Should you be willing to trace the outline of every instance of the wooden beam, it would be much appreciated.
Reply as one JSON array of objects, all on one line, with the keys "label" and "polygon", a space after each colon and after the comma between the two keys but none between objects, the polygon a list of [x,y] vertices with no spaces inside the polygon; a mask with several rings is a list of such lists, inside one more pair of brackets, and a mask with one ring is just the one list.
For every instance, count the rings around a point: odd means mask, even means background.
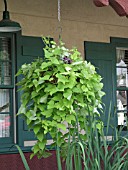
[{"label": "wooden beam", "polygon": [[93,0],[94,4],[98,7],[106,6],[110,5],[117,13],[119,16],[128,16],[128,0]]},{"label": "wooden beam", "polygon": [[109,0],[109,2],[112,8],[116,11],[119,16],[128,16],[128,0]]},{"label": "wooden beam", "polygon": [[108,6],[109,4],[109,0],[93,0],[94,4],[98,7]]}]

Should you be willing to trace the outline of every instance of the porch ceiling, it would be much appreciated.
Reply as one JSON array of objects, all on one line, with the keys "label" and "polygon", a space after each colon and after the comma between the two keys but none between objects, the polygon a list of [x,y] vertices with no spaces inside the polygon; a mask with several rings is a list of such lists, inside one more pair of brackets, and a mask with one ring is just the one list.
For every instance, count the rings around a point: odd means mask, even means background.
[{"label": "porch ceiling", "polygon": [[119,16],[127,16],[128,18],[128,0],[93,0],[94,4],[98,7],[106,6],[110,5],[116,12]]}]

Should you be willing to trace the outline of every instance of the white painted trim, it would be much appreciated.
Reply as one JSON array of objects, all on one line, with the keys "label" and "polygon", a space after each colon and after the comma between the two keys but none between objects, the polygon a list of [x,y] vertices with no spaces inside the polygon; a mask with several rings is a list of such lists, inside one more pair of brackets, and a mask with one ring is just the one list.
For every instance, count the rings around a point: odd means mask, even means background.
[{"label": "white painted trim", "polygon": [[[24,146],[26,147],[30,146],[34,146],[37,142],[37,140],[33,140],[35,141],[24,141]],[[53,142],[53,140],[51,139],[47,141],[47,145],[51,145]]]}]

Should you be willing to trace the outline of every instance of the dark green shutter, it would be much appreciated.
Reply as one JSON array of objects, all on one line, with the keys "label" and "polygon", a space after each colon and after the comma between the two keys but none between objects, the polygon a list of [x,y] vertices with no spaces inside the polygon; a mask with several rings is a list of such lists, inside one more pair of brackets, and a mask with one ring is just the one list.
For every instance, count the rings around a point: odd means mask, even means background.
[{"label": "dark green shutter", "polygon": [[[106,94],[103,98],[103,102],[105,105],[104,109],[105,113],[106,114],[102,115],[102,119],[104,122],[105,127],[107,123],[107,119],[109,111],[110,105],[112,106],[111,109],[111,116],[114,117],[115,98],[115,70],[115,60],[114,49],[111,44],[107,43],[101,43],[89,42],[85,42],[85,59],[90,62],[95,66],[97,71],[101,76],[103,78],[102,81],[104,85],[103,90]],[[110,122],[115,126],[115,122],[114,121]]]},{"label": "dark green shutter", "polygon": [[[41,37],[34,37],[22,36],[19,44],[19,48],[17,54],[18,52],[17,59],[17,71],[21,66],[22,64],[27,63],[31,63],[33,60],[39,58],[37,57],[42,57],[44,56],[43,51],[44,44]],[[17,129],[18,135],[17,133],[18,138],[18,142],[20,146],[24,146],[24,141],[30,141],[35,140],[35,137],[33,131],[29,130],[28,129],[26,124],[22,117],[18,116],[17,124],[18,130]],[[21,94],[23,92],[18,92],[18,97],[17,95],[18,102],[18,106],[17,110],[18,110],[20,106],[20,102]],[[17,81],[20,81],[22,78],[20,75],[17,79]]]}]

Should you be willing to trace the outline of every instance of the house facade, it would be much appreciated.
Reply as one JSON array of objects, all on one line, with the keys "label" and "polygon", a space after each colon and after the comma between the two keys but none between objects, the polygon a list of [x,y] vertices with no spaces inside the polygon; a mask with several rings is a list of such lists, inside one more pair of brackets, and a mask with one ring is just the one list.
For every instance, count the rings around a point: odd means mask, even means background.
[{"label": "house facade", "polygon": [[[95,65],[98,72],[103,78],[104,87],[103,89],[106,94],[103,99],[105,106],[105,114],[103,117],[105,127],[109,108],[113,118],[112,122],[113,126],[124,126],[122,135],[126,135],[128,131],[127,127],[128,79],[128,72],[127,68],[128,60],[128,26],[127,9],[123,8],[118,0],[101,1],[99,0],[69,0],[60,1],[54,0],[10,0],[7,5],[11,20],[16,21],[21,24],[21,31],[13,32],[0,32],[0,145],[0,168],[3,170],[7,170],[24,169],[19,155],[14,145],[18,144],[26,154],[26,156],[32,170],[36,169],[37,170],[43,167],[46,170],[54,168],[56,170],[56,162],[55,151],[51,151],[54,155],[47,159],[38,160],[37,158],[29,162],[29,157],[32,147],[36,141],[36,139],[32,131],[28,129],[26,124],[22,117],[16,115],[20,106],[21,92],[17,92],[18,89],[16,83],[23,78],[14,76],[22,64],[31,62],[39,56],[43,58],[43,49],[44,45],[41,38],[43,36],[50,36],[58,43],[60,35],[67,48],[76,47],[82,53],[83,58]],[[5,8],[4,1],[0,1],[0,13],[1,19]],[[110,130],[110,139],[111,137],[111,128]],[[58,2],[60,2],[60,6],[58,6]],[[51,141],[49,138],[49,145]],[[97,6],[102,6],[101,8]]]}]

